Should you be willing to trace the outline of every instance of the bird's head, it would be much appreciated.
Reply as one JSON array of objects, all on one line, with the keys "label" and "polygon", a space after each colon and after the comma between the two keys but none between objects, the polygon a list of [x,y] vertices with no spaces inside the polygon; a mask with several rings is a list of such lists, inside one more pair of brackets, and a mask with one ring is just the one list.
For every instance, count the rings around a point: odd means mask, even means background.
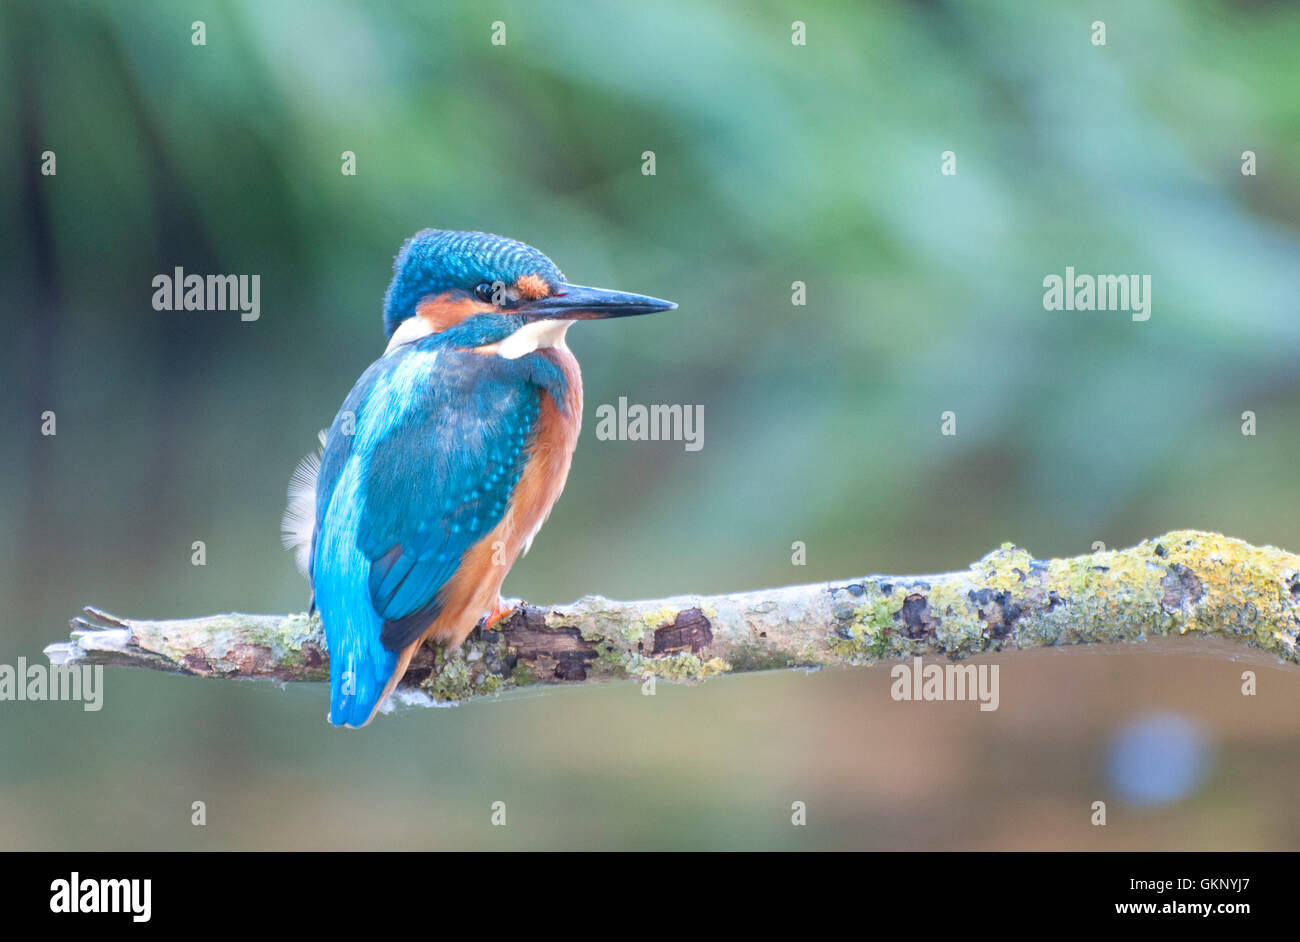
[{"label": "bird's head", "polygon": [[457,346],[484,349],[512,358],[558,342],[572,321],[645,314],[674,309],[677,304],[651,297],[572,284],[546,255],[527,244],[492,234],[427,229],[408,239],[395,259],[393,277],[385,298],[384,321],[390,349],[432,334],[448,334]]}]

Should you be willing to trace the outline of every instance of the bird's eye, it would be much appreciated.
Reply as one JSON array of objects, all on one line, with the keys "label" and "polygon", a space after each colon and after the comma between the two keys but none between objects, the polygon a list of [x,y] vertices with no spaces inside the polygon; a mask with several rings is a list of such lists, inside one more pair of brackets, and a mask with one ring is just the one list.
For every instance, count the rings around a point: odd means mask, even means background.
[{"label": "bird's eye", "polygon": [[494,297],[494,284],[489,282],[484,282],[477,285],[474,290],[474,294],[479,300],[489,303],[493,303]]}]

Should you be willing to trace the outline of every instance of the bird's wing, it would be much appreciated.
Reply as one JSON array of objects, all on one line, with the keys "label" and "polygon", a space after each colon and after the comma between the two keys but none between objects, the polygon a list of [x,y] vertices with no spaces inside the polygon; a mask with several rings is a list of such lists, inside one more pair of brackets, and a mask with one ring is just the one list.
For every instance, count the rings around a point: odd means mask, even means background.
[{"label": "bird's wing", "polygon": [[421,387],[414,402],[373,446],[362,480],[363,505],[356,544],[370,563],[368,588],[374,611],[385,620],[381,640],[386,649],[397,651],[417,640],[442,608],[441,592],[469,549],[492,531],[505,515],[512,491],[527,461],[527,449],[539,419],[540,399],[539,387],[510,376],[495,375],[497,358],[441,350],[436,370]]}]

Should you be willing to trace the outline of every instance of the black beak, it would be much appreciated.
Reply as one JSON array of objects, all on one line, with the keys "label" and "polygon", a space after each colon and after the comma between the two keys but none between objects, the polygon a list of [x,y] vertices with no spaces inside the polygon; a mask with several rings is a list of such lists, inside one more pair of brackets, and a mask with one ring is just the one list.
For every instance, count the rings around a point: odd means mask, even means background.
[{"label": "black beak", "polygon": [[564,283],[557,293],[544,298],[524,302],[514,311],[530,319],[593,320],[655,313],[674,309],[678,306],[672,302],[636,294]]}]

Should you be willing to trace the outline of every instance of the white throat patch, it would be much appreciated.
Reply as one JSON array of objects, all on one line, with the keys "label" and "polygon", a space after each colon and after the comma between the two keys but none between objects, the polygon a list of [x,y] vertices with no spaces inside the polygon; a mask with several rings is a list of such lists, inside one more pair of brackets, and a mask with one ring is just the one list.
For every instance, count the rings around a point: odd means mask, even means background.
[{"label": "white throat patch", "polygon": [[516,359],[539,349],[564,346],[565,335],[573,320],[545,319],[529,323],[515,331],[496,345],[496,354],[508,359]]},{"label": "white throat patch", "polygon": [[429,335],[433,332],[432,327],[428,321],[417,315],[402,321],[394,332],[385,351],[385,355],[392,352],[397,347]]},{"label": "white throat patch", "polygon": [[[570,320],[545,319],[528,323],[501,341],[488,347],[478,348],[483,352],[491,352],[508,359],[517,359],[536,350],[552,347],[563,347],[567,330],[574,321]],[[423,317],[415,316],[404,320],[394,332],[385,351],[386,356],[398,347],[433,334],[432,326]]]}]

